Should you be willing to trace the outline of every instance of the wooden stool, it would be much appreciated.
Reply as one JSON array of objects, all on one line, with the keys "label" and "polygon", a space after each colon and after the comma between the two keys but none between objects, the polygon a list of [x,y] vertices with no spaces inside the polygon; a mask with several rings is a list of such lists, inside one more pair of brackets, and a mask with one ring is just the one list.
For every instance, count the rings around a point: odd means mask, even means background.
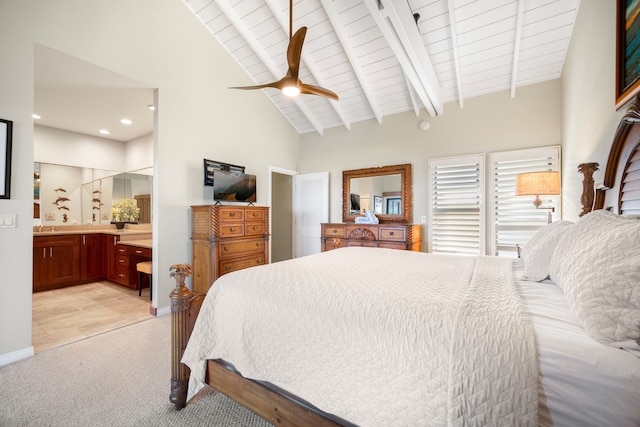
[{"label": "wooden stool", "polygon": [[141,296],[142,284],[142,274],[147,274],[149,277],[150,299],[152,298],[152,261],[147,261],[145,262],[140,262],[136,264],[136,268],[138,273],[138,284],[139,296]]}]

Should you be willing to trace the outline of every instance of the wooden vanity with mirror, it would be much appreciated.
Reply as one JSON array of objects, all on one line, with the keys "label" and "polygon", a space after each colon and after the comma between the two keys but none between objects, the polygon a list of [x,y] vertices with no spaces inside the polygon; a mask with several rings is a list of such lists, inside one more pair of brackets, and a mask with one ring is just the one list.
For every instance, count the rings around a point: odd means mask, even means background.
[{"label": "wooden vanity with mirror", "polygon": [[[412,224],[411,171],[411,164],[398,165],[343,171],[343,192],[342,211],[343,223],[321,223],[321,250],[325,251],[348,246],[364,246],[416,251],[420,251],[422,242],[422,225]],[[356,223],[356,217],[363,217],[366,210],[371,210],[378,219],[379,224],[363,223]]]}]

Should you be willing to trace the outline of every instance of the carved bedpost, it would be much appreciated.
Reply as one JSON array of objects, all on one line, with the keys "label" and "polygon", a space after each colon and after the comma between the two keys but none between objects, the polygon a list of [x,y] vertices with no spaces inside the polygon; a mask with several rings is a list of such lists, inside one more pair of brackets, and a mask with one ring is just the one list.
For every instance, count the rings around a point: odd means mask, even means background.
[{"label": "carved bedpost", "polygon": [[594,207],[594,200],[595,190],[593,177],[593,173],[598,170],[599,163],[583,163],[578,165],[578,171],[584,175],[583,184],[583,190],[581,198],[581,203],[583,208],[581,213],[579,215],[580,217],[592,211]]},{"label": "carved bedpost", "polygon": [[191,331],[189,327],[189,307],[193,294],[185,284],[185,278],[191,275],[191,265],[187,264],[178,264],[170,266],[170,276],[175,278],[176,282],[176,286],[170,294],[172,339],[171,346],[171,389],[170,400],[178,410],[184,408],[186,404],[189,371],[187,366],[181,363],[181,359],[188,341]]}]

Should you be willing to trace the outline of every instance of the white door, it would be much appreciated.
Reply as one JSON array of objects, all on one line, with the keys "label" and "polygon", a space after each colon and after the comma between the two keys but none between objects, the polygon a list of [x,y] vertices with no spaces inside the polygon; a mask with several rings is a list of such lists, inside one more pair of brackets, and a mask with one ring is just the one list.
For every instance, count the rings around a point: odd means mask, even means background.
[{"label": "white door", "polygon": [[299,257],[319,253],[321,252],[321,223],[325,223],[329,221],[329,172],[322,172],[318,173],[295,175],[294,182],[293,210],[295,233],[294,256]]}]

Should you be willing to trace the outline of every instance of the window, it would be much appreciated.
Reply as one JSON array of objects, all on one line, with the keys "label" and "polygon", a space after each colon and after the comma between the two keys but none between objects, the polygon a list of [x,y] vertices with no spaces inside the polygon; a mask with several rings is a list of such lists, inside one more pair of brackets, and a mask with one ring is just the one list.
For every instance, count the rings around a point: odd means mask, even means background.
[{"label": "window", "polygon": [[[490,183],[489,194],[491,202],[491,243],[490,254],[504,256],[517,256],[517,245],[523,246],[535,232],[548,223],[549,214],[559,219],[559,196],[553,196],[539,195],[543,202],[541,209],[536,209],[533,204],[534,196],[515,196],[515,190],[516,174],[541,171],[559,171],[560,157],[560,147],[548,147],[532,149],[493,153],[489,155],[492,172],[492,178]],[[545,207],[554,207],[554,213]]]},{"label": "window", "polygon": [[[428,251],[434,253],[474,254],[479,255],[486,253],[503,256],[517,256],[517,245],[523,246],[535,232],[547,223],[548,210],[534,208],[533,197],[515,196],[515,185],[516,175],[527,172],[554,170],[560,171],[560,146],[492,153],[488,155],[488,169],[485,174],[485,158],[483,154],[429,160],[428,186],[429,190],[428,203],[430,222],[428,229]],[[541,196],[544,207],[555,206],[554,218],[559,218],[559,196]],[[485,235],[490,236],[487,243]]]},{"label": "window", "polygon": [[484,172],[484,155],[473,155],[469,156],[429,160],[429,210],[431,214],[431,225],[429,229],[429,253],[484,254],[484,210],[483,206]]}]

